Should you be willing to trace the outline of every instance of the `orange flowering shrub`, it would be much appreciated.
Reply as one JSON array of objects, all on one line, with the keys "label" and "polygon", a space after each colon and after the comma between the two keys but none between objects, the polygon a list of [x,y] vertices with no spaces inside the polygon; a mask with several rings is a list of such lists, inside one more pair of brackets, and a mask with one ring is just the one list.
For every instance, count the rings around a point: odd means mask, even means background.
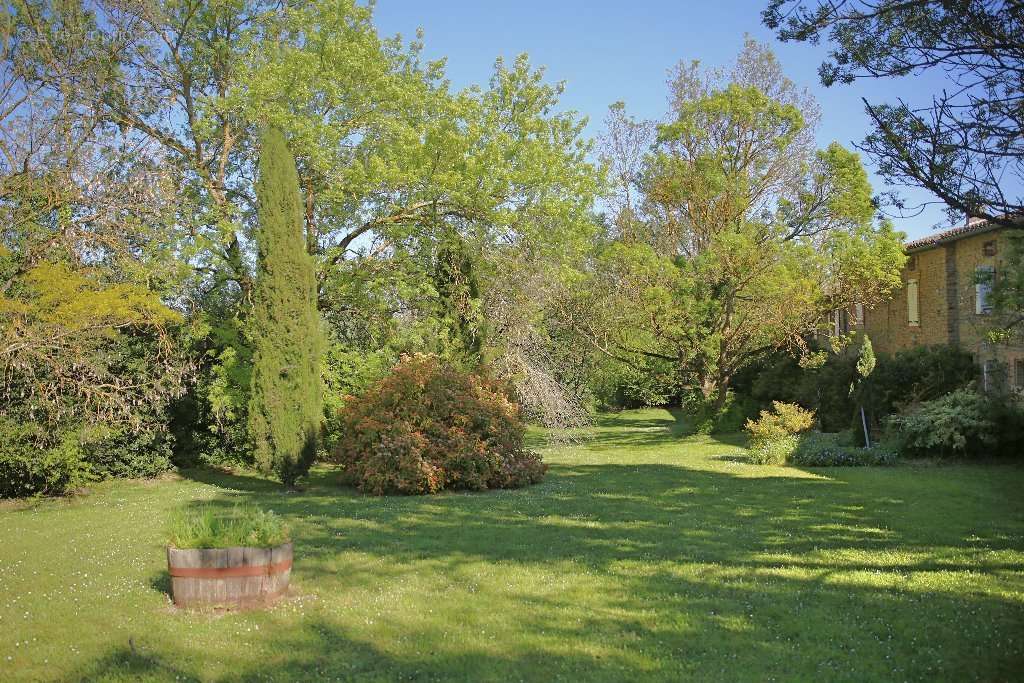
[{"label": "orange flowering shrub", "polygon": [[539,482],[547,470],[539,455],[524,448],[525,427],[518,408],[492,380],[442,365],[435,356],[406,357],[389,375],[376,383],[360,396],[349,400],[339,412],[339,432],[333,458],[342,468],[343,480],[366,492],[380,495],[388,493],[421,494],[454,489],[481,490],[495,488],[515,488]]}]

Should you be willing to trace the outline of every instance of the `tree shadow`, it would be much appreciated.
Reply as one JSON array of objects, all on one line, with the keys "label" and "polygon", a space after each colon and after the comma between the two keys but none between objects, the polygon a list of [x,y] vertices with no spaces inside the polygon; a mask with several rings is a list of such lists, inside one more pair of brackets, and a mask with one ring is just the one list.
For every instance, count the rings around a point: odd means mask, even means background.
[{"label": "tree shadow", "polygon": [[[187,475],[224,493],[211,504],[231,506],[240,498],[282,514],[293,527],[296,554],[293,584],[323,599],[267,612],[261,629],[234,652],[205,653],[182,638],[133,653],[120,647],[82,669],[77,679],[246,680],[569,680],[964,679],[1016,679],[1024,660],[1024,607],[1012,588],[1024,586],[1019,493],[982,468],[950,482],[942,470],[829,471],[810,473],[781,468],[770,476],[745,468],[716,469],[710,465],[671,455],[674,419],[643,418],[605,423],[610,430],[636,426],[637,434],[599,434],[596,448],[666,447],[666,462],[555,463],[543,483],[524,489],[417,497],[373,497],[339,485],[331,468],[316,468],[299,493],[258,477],[196,470]],[[740,434],[703,441],[735,447]],[[442,619],[428,617],[431,609],[446,610]],[[167,588],[156,576],[150,585]]]}]

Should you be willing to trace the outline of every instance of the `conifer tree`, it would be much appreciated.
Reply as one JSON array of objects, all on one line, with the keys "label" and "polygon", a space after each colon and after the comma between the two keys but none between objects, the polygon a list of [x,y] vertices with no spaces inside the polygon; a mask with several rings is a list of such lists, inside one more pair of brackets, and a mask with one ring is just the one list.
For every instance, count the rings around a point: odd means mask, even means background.
[{"label": "conifer tree", "polygon": [[249,327],[254,351],[249,417],[249,425],[258,466],[265,472],[275,474],[288,486],[307,472],[315,456],[322,415],[322,393],[320,366],[323,346],[316,300],[315,263],[307,252],[303,232],[302,207],[295,161],[280,130],[271,128],[263,136],[257,187],[258,221],[256,240],[258,251],[257,275],[253,295],[253,312]]}]

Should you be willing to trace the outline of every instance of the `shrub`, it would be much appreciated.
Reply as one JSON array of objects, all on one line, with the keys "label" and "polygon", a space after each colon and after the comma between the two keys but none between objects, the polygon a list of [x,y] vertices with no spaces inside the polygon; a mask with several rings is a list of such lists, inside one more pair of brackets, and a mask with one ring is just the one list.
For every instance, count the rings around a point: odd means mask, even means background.
[{"label": "shrub", "polygon": [[899,443],[901,452],[909,456],[976,457],[991,454],[997,443],[996,426],[989,413],[989,400],[972,389],[960,389],[935,400],[923,402],[903,415],[893,416],[888,422]]},{"label": "shrub", "polygon": [[257,275],[252,292],[252,310],[247,319],[248,331],[254,343],[248,412],[249,431],[253,444],[256,463],[264,473],[274,473],[287,487],[306,474],[316,457],[323,417],[323,394],[320,365],[323,354],[322,322],[317,310],[317,282],[315,261],[306,250],[301,202],[295,160],[280,129],[271,127],[264,131],[259,159],[259,179],[256,186],[258,217],[255,239],[257,247]]},{"label": "shrub", "polygon": [[67,433],[51,447],[43,447],[39,445],[40,428],[32,423],[18,423],[0,417],[0,498],[21,497],[36,495],[60,495],[65,494],[87,483],[93,478],[88,464],[83,460],[81,448],[75,433]]},{"label": "shrub", "polygon": [[374,384],[358,398],[349,400],[339,413],[340,431],[332,457],[342,466],[342,480],[377,496],[387,493],[417,494],[432,493],[445,489],[480,490],[523,486],[541,481],[547,468],[538,455],[524,448],[525,427],[516,405],[489,379],[441,364],[435,356],[414,356],[403,359],[388,376]]},{"label": "shrub", "polygon": [[682,385],[675,366],[665,361],[653,359],[645,359],[639,361],[637,366],[614,362],[607,362],[600,360],[588,371],[586,381],[599,409],[612,411],[652,406],[666,406],[672,404],[680,397]]},{"label": "shrub", "polygon": [[1024,400],[1018,397],[1004,396],[997,396],[987,400],[986,413],[994,425],[994,432],[996,439],[994,446],[994,453],[1001,456],[1010,456],[1019,457],[1024,456]]},{"label": "shrub", "polygon": [[784,465],[799,445],[799,437],[791,434],[766,440],[752,443],[748,456],[750,463],[760,465]]},{"label": "shrub", "polygon": [[856,431],[861,429],[858,402],[864,405],[871,424],[881,424],[886,416],[896,413],[905,406],[938,398],[952,391],[968,386],[976,377],[977,371],[971,355],[964,350],[946,346],[916,348],[891,354],[877,354],[875,370],[859,384],[855,396],[850,389],[858,379],[856,347],[829,356],[823,366],[803,367],[789,353],[781,353],[746,371],[733,383],[738,392],[746,392],[762,406],[773,400],[797,403],[814,410],[818,422],[823,431],[839,431],[854,425]]},{"label": "shrub", "polygon": [[747,421],[758,413],[758,405],[752,400],[729,391],[724,406],[716,411],[702,395],[690,396],[684,399],[684,407],[692,422],[688,432],[695,434],[711,434],[732,433],[741,431]]},{"label": "shrub", "polygon": [[179,511],[172,517],[168,537],[170,545],[180,548],[272,547],[287,542],[290,538],[287,526],[273,511],[265,511],[255,506],[237,505],[230,510],[218,509],[208,504]]},{"label": "shrub", "polygon": [[789,455],[788,462],[795,465],[811,467],[858,466],[878,466],[895,464],[898,458],[893,450],[880,446],[865,448],[853,446],[848,443],[850,435],[843,433],[822,433],[812,432],[801,436],[798,445]]},{"label": "shrub", "polygon": [[895,413],[902,407],[925,401],[937,399],[951,392],[968,387],[976,379],[978,371],[971,354],[962,349],[948,346],[935,346],[903,350],[891,355],[879,355],[877,368],[865,382],[864,395],[868,403],[885,414]]},{"label": "shrub", "polygon": [[757,420],[748,420],[745,427],[750,437],[750,461],[756,464],[783,464],[799,443],[796,435],[811,428],[814,423],[814,412],[805,410],[798,405],[774,401],[772,411],[761,411],[760,416]]},{"label": "shrub", "polygon": [[814,413],[794,404],[773,401],[773,411],[762,410],[757,420],[747,420],[745,427],[750,435],[752,443],[771,440],[799,433],[810,429],[814,423]]},{"label": "shrub", "polygon": [[161,425],[149,425],[136,431],[123,429],[107,430],[97,438],[91,439],[82,446],[82,457],[88,464],[92,473],[99,478],[119,477],[124,478],[143,478],[152,477],[172,469],[172,443],[169,435]]}]

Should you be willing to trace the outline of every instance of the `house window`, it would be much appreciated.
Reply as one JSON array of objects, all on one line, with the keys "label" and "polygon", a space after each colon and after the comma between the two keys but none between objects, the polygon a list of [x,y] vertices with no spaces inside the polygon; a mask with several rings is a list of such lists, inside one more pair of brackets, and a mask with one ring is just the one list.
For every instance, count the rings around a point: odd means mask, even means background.
[{"label": "house window", "polygon": [[906,268],[913,271],[917,269],[917,255],[912,255],[908,257]]},{"label": "house window", "polygon": [[912,326],[920,326],[918,290],[918,282],[915,278],[907,281],[907,288],[908,324]]},{"label": "house window", "polygon": [[981,266],[976,269],[975,274],[975,313],[979,315],[991,314],[992,308],[990,300],[991,289],[994,278],[994,269],[990,266]]},{"label": "house window", "polygon": [[1018,389],[1024,389],[1024,359],[1015,359],[1015,387]]},{"label": "house window", "polygon": [[983,245],[983,256],[995,256],[997,253],[997,243],[994,239],[989,241],[986,241]]}]

